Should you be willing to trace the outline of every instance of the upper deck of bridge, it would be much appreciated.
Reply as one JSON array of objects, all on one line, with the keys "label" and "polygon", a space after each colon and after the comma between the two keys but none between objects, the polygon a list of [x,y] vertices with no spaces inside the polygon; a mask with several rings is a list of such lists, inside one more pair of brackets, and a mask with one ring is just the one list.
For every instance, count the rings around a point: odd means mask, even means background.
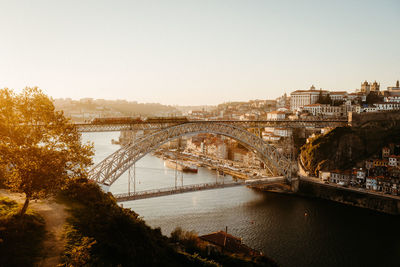
[{"label": "upper deck of bridge", "polygon": [[172,126],[177,125],[191,123],[201,123],[214,124],[216,123],[233,125],[245,128],[283,127],[288,128],[315,128],[334,127],[347,125],[348,123],[347,119],[343,118],[328,119],[298,120],[223,120],[184,120],[180,119],[174,120],[173,118],[145,121],[147,120],[133,120],[126,122],[116,119],[113,121],[111,117],[106,121],[94,121],[90,123],[76,123],[75,125],[80,132],[101,132],[114,131],[137,130],[152,130],[161,129]]}]

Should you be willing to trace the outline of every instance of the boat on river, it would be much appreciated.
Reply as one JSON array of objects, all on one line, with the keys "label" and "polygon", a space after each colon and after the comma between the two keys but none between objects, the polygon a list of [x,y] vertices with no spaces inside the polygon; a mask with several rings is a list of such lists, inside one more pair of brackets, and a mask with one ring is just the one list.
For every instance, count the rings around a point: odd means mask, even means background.
[{"label": "boat on river", "polygon": [[198,168],[196,165],[187,163],[182,161],[174,161],[170,159],[165,159],[164,162],[164,166],[172,169],[176,169],[183,172],[187,172],[196,173],[198,172]]}]

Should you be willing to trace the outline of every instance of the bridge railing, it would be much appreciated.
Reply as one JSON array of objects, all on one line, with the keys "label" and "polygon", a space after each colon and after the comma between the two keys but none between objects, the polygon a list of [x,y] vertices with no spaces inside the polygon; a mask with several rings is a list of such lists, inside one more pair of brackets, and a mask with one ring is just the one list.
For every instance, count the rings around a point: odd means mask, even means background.
[{"label": "bridge railing", "polygon": [[228,182],[226,183],[205,183],[201,184],[187,185],[176,187],[172,187],[157,189],[153,189],[135,192],[125,193],[115,194],[114,197],[118,198],[122,198],[129,197],[146,195],[163,193],[170,192],[177,192],[181,191],[183,192],[188,190],[191,189],[196,190],[194,189],[215,188],[233,185],[241,185],[245,183],[243,182]]},{"label": "bridge railing", "polygon": [[255,185],[266,184],[280,182],[284,181],[284,176],[279,176],[277,177],[271,177],[259,179],[250,180],[242,181],[234,181],[223,183],[207,183],[199,184],[187,185],[176,187],[172,187],[157,189],[153,189],[135,192],[123,193],[113,195],[117,200],[126,199],[124,200],[139,198],[145,196],[149,196],[166,195],[180,193],[195,191],[208,189],[221,188],[242,185],[250,186]]}]

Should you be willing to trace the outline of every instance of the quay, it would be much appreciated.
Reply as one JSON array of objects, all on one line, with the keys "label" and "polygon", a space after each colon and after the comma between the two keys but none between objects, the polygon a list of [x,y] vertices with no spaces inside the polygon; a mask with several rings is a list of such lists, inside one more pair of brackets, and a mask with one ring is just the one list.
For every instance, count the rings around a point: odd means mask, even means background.
[{"label": "quay", "polygon": [[[243,180],[251,179],[256,178],[267,178],[268,176],[259,175],[253,176],[240,170],[234,170],[225,164],[221,164],[221,162],[226,160],[207,158],[209,159],[204,159],[197,155],[193,154],[178,152],[178,155],[175,154],[177,160],[192,162],[199,166],[206,167],[211,170],[215,170],[219,174],[232,176],[233,178],[237,178]],[[175,160],[171,156],[167,155],[170,153],[160,152],[156,152],[155,155],[159,157],[164,158],[171,160]]]}]

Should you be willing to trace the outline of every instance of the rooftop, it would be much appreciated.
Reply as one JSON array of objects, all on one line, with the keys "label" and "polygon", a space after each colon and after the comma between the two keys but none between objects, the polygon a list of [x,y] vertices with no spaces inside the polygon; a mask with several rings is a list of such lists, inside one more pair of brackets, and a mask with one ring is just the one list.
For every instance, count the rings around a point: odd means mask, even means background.
[{"label": "rooftop", "polygon": [[200,236],[199,238],[234,253],[242,253],[248,255],[260,255],[260,252],[257,251],[243,244],[242,245],[241,239],[227,233],[223,231],[219,231],[206,235]]}]

